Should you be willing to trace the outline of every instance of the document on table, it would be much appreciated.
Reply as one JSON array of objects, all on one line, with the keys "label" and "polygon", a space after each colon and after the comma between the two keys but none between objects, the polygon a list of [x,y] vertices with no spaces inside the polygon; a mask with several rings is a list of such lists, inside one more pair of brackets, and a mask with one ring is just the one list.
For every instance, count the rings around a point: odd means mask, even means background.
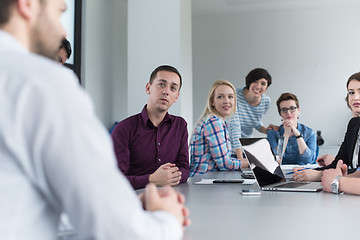
[{"label": "document on table", "polygon": [[281,165],[281,169],[284,170],[292,170],[294,168],[310,168],[310,169],[319,167],[319,165],[318,164],[314,164],[300,165],[292,165],[288,164],[290,165]]},{"label": "document on table", "polygon": [[[203,180],[193,183],[196,184],[201,184],[203,185],[216,184],[212,182],[215,180],[219,180],[217,179],[201,179]],[[246,185],[251,185],[257,182],[256,181],[255,179],[240,179],[244,181],[245,182],[239,184]],[[235,180],[233,179],[225,179],[228,180]],[[223,179],[218,179],[221,180],[225,180]]]}]

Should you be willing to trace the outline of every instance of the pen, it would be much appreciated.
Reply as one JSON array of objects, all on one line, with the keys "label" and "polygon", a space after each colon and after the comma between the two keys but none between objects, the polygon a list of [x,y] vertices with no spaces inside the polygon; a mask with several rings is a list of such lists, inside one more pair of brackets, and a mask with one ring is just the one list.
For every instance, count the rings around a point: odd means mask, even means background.
[{"label": "pen", "polygon": [[[310,168],[304,168],[297,171],[302,171],[308,169],[312,169]],[[293,171],[291,172],[286,173],[286,175],[293,174],[295,173]]]}]

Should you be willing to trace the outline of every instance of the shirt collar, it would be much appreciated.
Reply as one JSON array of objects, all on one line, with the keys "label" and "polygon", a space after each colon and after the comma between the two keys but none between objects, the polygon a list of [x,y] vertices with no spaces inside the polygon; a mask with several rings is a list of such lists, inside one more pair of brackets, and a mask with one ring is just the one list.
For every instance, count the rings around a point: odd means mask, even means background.
[{"label": "shirt collar", "polygon": [[[144,125],[147,125],[149,121],[153,127],[153,125],[151,121],[148,116],[146,109],[147,105],[145,105],[141,113],[140,114],[143,120]],[[160,125],[164,122],[168,122],[169,120],[170,124],[172,120],[172,116],[167,112],[163,120],[160,124]]]},{"label": "shirt collar", "polygon": [[23,53],[29,52],[21,43],[20,41],[6,31],[0,30],[0,49],[13,50],[14,50],[21,52],[25,52]]}]

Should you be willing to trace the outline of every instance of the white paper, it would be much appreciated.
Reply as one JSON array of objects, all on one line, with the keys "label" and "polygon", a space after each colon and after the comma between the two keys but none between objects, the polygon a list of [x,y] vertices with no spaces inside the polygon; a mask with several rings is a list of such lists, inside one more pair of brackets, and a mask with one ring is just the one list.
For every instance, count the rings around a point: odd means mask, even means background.
[{"label": "white paper", "polygon": [[201,181],[193,183],[196,184],[214,184],[213,181],[214,180],[216,179],[202,179]]}]

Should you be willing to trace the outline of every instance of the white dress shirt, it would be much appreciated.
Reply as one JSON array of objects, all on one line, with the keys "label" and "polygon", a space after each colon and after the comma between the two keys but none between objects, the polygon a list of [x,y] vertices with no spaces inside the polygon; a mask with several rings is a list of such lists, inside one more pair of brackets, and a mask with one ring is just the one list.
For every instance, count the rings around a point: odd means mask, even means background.
[{"label": "white dress shirt", "polygon": [[63,210],[67,213],[80,239],[110,240],[115,239],[180,239],[182,234],[181,227],[175,217],[163,211],[151,212],[144,211],[139,200],[128,182],[118,170],[110,136],[95,115],[93,105],[88,96],[79,85],[73,73],[55,62],[29,52],[14,38],[3,31],[0,31],[0,202],[0,240],[30,240],[55,239],[60,215]]}]

